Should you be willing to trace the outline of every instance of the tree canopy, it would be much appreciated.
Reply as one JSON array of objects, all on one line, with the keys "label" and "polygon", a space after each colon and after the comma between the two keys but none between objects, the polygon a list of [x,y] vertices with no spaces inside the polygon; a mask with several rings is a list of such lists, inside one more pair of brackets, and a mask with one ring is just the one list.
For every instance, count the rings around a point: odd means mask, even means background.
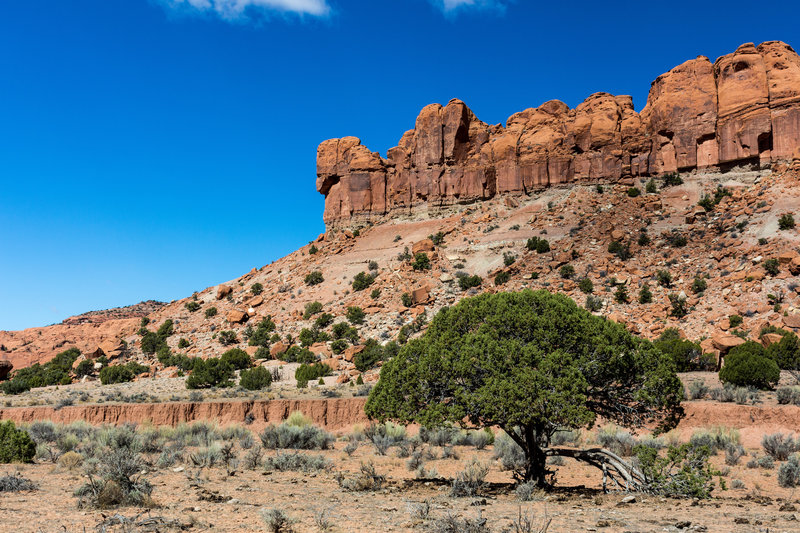
[{"label": "tree canopy", "polygon": [[674,426],[682,414],[680,403],[684,391],[672,361],[648,341],[631,335],[622,325],[588,313],[569,298],[543,290],[487,294],[466,299],[437,313],[424,335],[406,344],[397,356],[383,365],[380,377],[365,407],[369,417],[435,427],[451,422],[478,427],[500,426],[523,450],[529,463],[523,477],[546,486],[546,457],[557,453],[549,448],[551,438],[558,429],[591,427],[598,416],[630,428],[647,426],[667,429]]}]

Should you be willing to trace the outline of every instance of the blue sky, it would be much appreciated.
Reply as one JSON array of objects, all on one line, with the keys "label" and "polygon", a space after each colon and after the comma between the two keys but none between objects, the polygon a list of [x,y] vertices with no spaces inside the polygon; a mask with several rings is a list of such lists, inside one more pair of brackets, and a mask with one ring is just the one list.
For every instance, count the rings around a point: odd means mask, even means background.
[{"label": "blue sky", "polygon": [[723,7],[709,2],[547,2],[471,0],[0,0],[0,330],[53,324],[72,314],[153,299],[172,300],[235,277],[295,250],[322,232],[323,199],[315,190],[315,149],[323,139],[354,134],[383,154],[413,125],[418,110],[427,104],[461,97],[484,122],[501,123],[512,113],[557,97],[573,107],[594,91],[633,95],[637,110],[644,105],[650,81],[666,70],[701,53],[714,59],[744,42],[779,39],[800,47],[797,2],[775,2],[762,6],[732,0]]}]

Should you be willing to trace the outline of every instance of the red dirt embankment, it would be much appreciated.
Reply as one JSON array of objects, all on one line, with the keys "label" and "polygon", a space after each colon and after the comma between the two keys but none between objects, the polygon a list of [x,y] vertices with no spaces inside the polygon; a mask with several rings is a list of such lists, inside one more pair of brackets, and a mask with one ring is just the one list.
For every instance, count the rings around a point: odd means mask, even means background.
[{"label": "red dirt embankment", "polygon": [[[50,420],[57,423],[70,423],[81,419],[93,425],[109,424],[113,425],[130,422],[172,426],[199,420],[214,420],[221,425],[242,424],[250,414],[254,429],[285,420],[293,411],[299,411],[310,417],[316,425],[331,430],[349,429],[355,424],[367,424],[368,420],[364,412],[365,398],[339,399],[273,400],[257,401],[187,402],[141,404],[108,404],[64,407],[58,410],[48,407],[0,408],[0,419],[26,423],[38,420]],[[800,407],[788,405],[749,406],[706,401],[684,402],[685,415],[678,427],[681,437],[688,438],[695,429],[722,426],[739,429],[743,444],[748,447],[758,447],[763,435],[777,432],[792,433],[800,431]]]}]

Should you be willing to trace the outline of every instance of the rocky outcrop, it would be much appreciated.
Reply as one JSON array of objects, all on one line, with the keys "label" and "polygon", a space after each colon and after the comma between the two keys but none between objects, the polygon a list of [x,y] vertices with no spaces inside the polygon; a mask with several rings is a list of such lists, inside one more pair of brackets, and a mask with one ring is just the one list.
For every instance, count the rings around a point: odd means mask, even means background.
[{"label": "rocky outcrop", "polygon": [[574,109],[557,100],[510,116],[505,126],[485,124],[460,100],[426,106],[417,117],[415,128],[405,133],[397,146],[388,150],[386,158],[362,145],[356,136],[323,141],[317,155],[317,190],[325,196],[324,221],[330,226],[345,225],[351,222],[419,208],[434,208],[491,198],[499,194],[524,194],[539,188],[575,182],[624,180],[679,171],[739,165],[768,165],[775,161],[792,159],[800,146],[800,57],[788,44],[772,40],[757,47],[749,43],[711,63],[705,56],[690,60],[654,80],[645,108],[637,114],[630,97],[595,93]]}]

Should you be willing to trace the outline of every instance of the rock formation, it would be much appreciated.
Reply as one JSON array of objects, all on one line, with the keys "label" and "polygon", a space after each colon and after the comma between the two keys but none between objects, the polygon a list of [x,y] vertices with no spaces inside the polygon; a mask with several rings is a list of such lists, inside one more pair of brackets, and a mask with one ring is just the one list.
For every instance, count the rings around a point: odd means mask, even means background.
[{"label": "rock formation", "polygon": [[427,206],[433,208],[490,198],[500,194],[524,194],[536,189],[571,182],[603,181],[616,182],[646,176],[697,169],[726,168],[739,165],[762,166],[797,156],[800,145],[800,56],[787,44],[772,40],[755,47],[751,42],[712,63],[704,56],[686,62],[653,81],[646,106],[641,113],[635,112],[631,97],[595,93],[574,109],[554,100],[510,116],[505,125],[490,126],[479,120],[463,102],[453,99],[444,107],[436,103],[423,108],[414,126],[384,158],[366,148],[356,136],[327,140],[319,145],[317,157],[317,190],[325,196],[324,220],[329,227]]}]

